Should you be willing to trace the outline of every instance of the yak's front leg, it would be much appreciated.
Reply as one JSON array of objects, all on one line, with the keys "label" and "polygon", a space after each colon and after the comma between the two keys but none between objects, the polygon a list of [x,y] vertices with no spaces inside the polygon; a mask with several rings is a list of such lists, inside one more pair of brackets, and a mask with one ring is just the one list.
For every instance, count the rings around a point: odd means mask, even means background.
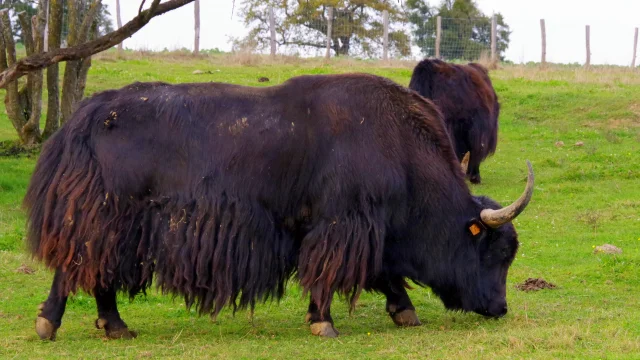
[{"label": "yak's front leg", "polygon": [[38,308],[39,312],[37,316],[35,325],[37,333],[42,340],[55,340],[57,331],[61,324],[61,320],[65,312],[67,297],[62,295],[62,280],[65,275],[60,268],[56,269],[53,281],[49,295],[46,301],[40,304]]},{"label": "yak's front leg", "polygon": [[136,337],[137,335],[134,331],[130,331],[124,321],[120,317],[117,307],[117,300],[116,291],[112,288],[106,289],[98,287],[94,290],[97,305],[99,318],[95,321],[96,328],[100,329],[104,329],[107,337],[113,339],[131,339]]},{"label": "yak's front leg", "polygon": [[391,278],[382,278],[376,281],[372,289],[382,292],[386,297],[386,310],[393,321],[398,326],[406,327],[411,326],[419,326],[421,323],[417,316],[415,309],[411,301],[405,288],[405,281],[400,277],[395,277]]},{"label": "yak's front leg", "polygon": [[312,293],[310,302],[306,316],[305,321],[309,323],[312,334],[318,336],[334,338],[340,334],[335,327],[330,313],[331,300],[326,306],[325,310],[321,311],[313,299],[313,293]]}]

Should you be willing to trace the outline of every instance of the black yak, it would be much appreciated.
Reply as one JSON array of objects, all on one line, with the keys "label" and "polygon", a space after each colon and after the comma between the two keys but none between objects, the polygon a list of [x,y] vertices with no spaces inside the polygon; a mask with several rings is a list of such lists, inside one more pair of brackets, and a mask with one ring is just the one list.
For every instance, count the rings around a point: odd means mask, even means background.
[{"label": "black yak", "polygon": [[28,242],[32,253],[56,271],[48,299],[41,305],[35,328],[42,339],[53,339],[61,323],[68,294],[82,289],[96,297],[98,316],[96,323],[110,338],[133,337],[116,308],[116,291],[126,291],[132,297],[152,284],[152,278],[163,292],[184,296],[187,306],[215,316],[223,307],[244,308],[284,295],[286,282],[294,275],[311,299],[307,317],[314,335],[337,336],[329,310],[334,292],[349,296],[352,306],[362,290],[383,292],[387,297],[387,309],[396,325],[420,324],[405,288],[406,279],[433,288],[447,307],[497,317],[506,314],[506,275],[518,247],[517,234],[510,221],[524,209],[530,199],[533,182],[532,172],[523,197],[504,209],[488,198],[471,196],[438,110],[425,98],[384,78],[361,74],[341,75],[296,77],[278,86],[255,88],[216,83],[183,84],[135,83],[118,90],[105,91],[83,101],[71,119],[44,145],[25,198],[28,215]]},{"label": "black yak", "polygon": [[465,153],[470,152],[467,176],[471,182],[477,184],[481,182],[479,167],[481,162],[487,157],[495,152],[497,142],[498,120],[500,109],[499,102],[486,68],[479,64],[473,63],[466,65],[451,64],[435,59],[425,59],[414,68],[409,87],[434,102],[443,113],[448,132],[453,142],[458,159],[462,160]]}]

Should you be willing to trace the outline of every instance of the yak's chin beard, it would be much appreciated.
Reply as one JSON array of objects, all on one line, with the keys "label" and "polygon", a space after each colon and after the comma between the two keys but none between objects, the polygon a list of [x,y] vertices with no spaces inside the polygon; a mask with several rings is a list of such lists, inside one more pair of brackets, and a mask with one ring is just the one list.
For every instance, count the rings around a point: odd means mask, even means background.
[{"label": "yak's chin beard", "polygon": [[456,311],[461,311],[463,312],[472,311],[472,309],[465,307],[463,302],[457,290],[449,288],[436,287],[432,287],[432,289],[436,295],[440,298],[444,305],[447,310]]},{"label": "yak's chin beard", "polygon": [[439,296],[447,310],[458,312],[474,312],[488,318],[499,318],[504,316],[507,312],[506,300],[492,302],[490,306],[476,306],[469,304],[464,304],[464,303],[458,293],[453,291],[439,293],[434,290]]}]

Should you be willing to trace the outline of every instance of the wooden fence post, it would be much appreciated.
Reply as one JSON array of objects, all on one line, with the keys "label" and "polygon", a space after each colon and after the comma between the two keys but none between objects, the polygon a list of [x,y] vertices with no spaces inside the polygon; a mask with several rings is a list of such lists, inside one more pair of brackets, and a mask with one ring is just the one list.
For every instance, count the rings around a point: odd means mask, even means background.
[{"label": "wooden fence post", "polygon": [[388,60],[388,41],[389,19],[389,14],[387,10],[384,10],[383,13],[383,59],[384,61]]},{"label": "wooden fence post", "polygon": [[197,55],[199,54],[200,46],[200,2],[199,0],[195,0],[194,5],[194,54]]},{"label": "wooden fence post", "polygon": [[546,35],[545,20],[540,18],[541,36],[542,43],[541,48],[541,63],[544,67],[546,64]]},{"label": "wooden fence post", "polygon": [[496,64],[497,62],[497,19],[495,13],[492,17],[491,24],[491,60],[492,64]]},{"label": "wooden fence post", "polygon": [[436,32],[435,51],[435,57],[440,60],[440,54],[441,34],[441,16],[437,16],[437,25]]},{"label": "wooden fence post", "polygon": [[328,24],[327,24],[326,45],[326,56],[325,54],[326,59],[329,59],[331,55],[331,44],[332,28],[333,12],[333,8],[328,6],[327,11],[327,20]]},{"label": "wooden fence post", "polygon": [[590,59],[591,55],[590,48],[590,26],[588,25],[586,25],[586,60],[585,67],[589,67],[590,65]]},{"label": "wooden fence post", "polygon": [[276,53],[276,37],[275,22],[273,9],[271,6],[269,9],[269,13],[270,35],[270,48],[271,52],[270,53],[271,57],[275,57]]},{"label": "wooden fence post", "polygon": [[[122,27],[121,14],[120,4],[120,0],[116,0],[116,15],[117,29],[119,29]],[[122,56],[123,45],[123,41],[119,42],[117,46],[118,52],[118,56]]]},{"label": "wooden fence post", "polygon": [[637,27],[635,28],[634,39],[633,54],[631,68],[635,68],[636,58],[637,49],[638,37],[638,29]]}]

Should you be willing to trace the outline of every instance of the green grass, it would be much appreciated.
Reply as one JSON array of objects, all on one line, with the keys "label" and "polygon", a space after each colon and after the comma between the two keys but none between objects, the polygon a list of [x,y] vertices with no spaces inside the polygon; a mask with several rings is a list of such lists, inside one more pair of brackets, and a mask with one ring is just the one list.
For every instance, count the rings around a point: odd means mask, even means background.
[{"label": "green grass", "polygon": [[[0,358],[98,357],[297,358],[578,358],[640,359],[640,83],[638,74],[616,69],[587,71],[565,67],[543,71],[529,67],[509,67],[491,73],[502,104],[498,152],[482,165],[483,185],[472,187],[475,193],[488,195],[500,202],[509,203],[523,191],[525,180],[525,159],[531,160],[537,177],[534,197],[526,211],[515,222],[522,246],[508,276],[509,315],[495,322],[474,314],[449,313],[428,289],[417,289],[410,292],[424,326],[402,330],[395,327],[384,311],[383,296],[364,293],[354,313],[350,316],[343,301],[335,303],[333,315],[341,336],[331,341],[314,337],[303,322],[307,302],[296,285],[292,285],[283,301],[258,306],[252,322],[247,311],[234,316],[226,309],[216,323],[185,310],[183,303],[152,291],[130,303],[125,297],[119,298],[121,314],[130,327],[140,333],[134,341],[108,341],[92,326],[96,316],[95,301],[84,293],[71,297],[56,343],[39,341],[33,328],[37,305],[46,298],[53,274],[24,255],[24,214],[19,206],[35,163],[35,156],[0,157]],[[385,76],[407,86],[412,69],[404,63],[394,67],[350,60],[329,65],[311,61],[260,62],[250,66],[235,65],[236,60],[217,56],[200,58],[148,56],[129,56],[123,61],[105,55],[93,63],[87,88],[89,93],[138,81],[218,81],[259,86],[279,83],[295,75],[363,71]],[[513,287],[529,277],[540,277],[557,285],[558,289],[524,293]],[[621,255],[593,255],[593,246],[610,243],[624,249]],[[16,138],[3,111],[0,117],[0,141]],[[23,263],[37,270],[33,275],[15,272]],[[211,70],[214,74],[192,75],[194,69]],[[259,76],[269,76],[271,83],[257,83]]]}]

